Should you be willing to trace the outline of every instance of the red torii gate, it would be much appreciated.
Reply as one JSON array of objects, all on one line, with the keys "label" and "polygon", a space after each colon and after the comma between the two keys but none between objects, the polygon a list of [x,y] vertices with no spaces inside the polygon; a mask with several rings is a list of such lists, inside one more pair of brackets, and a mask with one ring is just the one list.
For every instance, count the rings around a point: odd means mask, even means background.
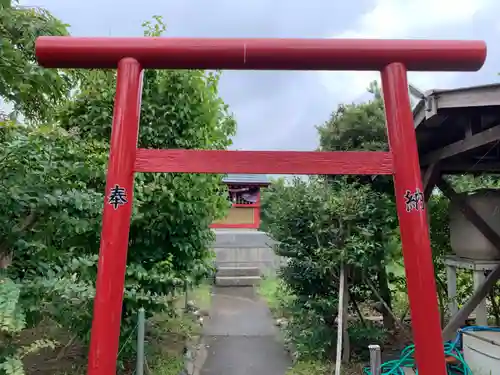
[{"label": "red torii gate", "polygon": [[[235,173],[274,174],[393,174],[403,250],[418,368],[421,375],[445,375],[446,371],[434,274],[416,141],[408,92],[407,71],[475,71],[480,69],[486,59],[486,44],[480,41],[367,40],[317,39],[215,39],[167,38],[106,38],[40,37],[36,43],[36,54],[40,65],[49,68],[105,68],[118,69],[104,212],[88,367],[88,375],[110,375],[116,373],[116,368],[134,177],[134,172]],[[249,151],[159,150],[137,148],[143,69],[223,69],[246,70],[377,70],[381,72],[390,152],[317,152]]]}]

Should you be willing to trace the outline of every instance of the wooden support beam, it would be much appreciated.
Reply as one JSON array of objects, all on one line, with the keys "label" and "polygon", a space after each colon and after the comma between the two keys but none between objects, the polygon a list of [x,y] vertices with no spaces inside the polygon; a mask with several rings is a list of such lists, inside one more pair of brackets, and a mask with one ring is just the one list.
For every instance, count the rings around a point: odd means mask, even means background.
[{"label": "wooden support beam", "polygon": [[439,167],[437,163],[433,163],[426,168],[422,180],[424,192],[424,198],[427,203],[429,199],[433,189],[440,177],[440,171]]},{"label": "wooden support beam", "polygon": [[[473,128],[474,124],[477,120],[477,116],[474,116],[474,119],[469,118],[465,127],[464,131],[464,135],[466,139],[472,137],[473,133]],[[481,118],[479,115],[479,123],[481,123]]]},{"label": "wooden support beam", "polygon": [[[474,310],[476,318],[475,321],[476,325],[481,326],[488,326],[488,315],[486,302],[484,298],[477,306],[475,310]],[[484,270],[475,270],[473,273],[473,281],[474,293],[478,290],[480,286],[484,284],[486,278]]]},{"label": "wooden support beam", "polygon": [[481,301],[485,299],[500,277],[500,266],[497,266],[488,276],[484,282],[480,285],[477,288],[472,296],[458,312],[456,315],[454,315],[442,331],[443,340],[449,340],[453,339],[457,331],[460,327],[468,318]]},{"label": "wooden support beam", "polygon": [[437,183],[438,188],[452,201],[458,204],[460,210],[464,215],[491,243],[500,253],[500,235],[488,225],[484,219],[469,205],[466,199],[466,196],[456,193],[452,187],[445,180],[441,178]]},{"label": "wooden support beam", "polygon": [[442,174],[448,174],[479,173],[500,173],[500,163],[498,162],[484,159],[478,162],[458,161],[442,161],[440,164],[440,169],[442,172]]},{"label": "wooden support beam", "polygon": [[459,141],[446,146],[440,149],[423,156],[420,161],[421,165],[425,166],[451,157],[477,148],[488,144],[500,140],[500,124]]},{"label": "wooden support beam", "polygon": [[274,174],[323,175],[345,174],[354,175],[389,175],[393,173],[392,153],[379,151],[369,152],[346,151],[342,152],[312,152],[290,151],[245,151],[223,150],[193,150],[173,149],[169,150],[143,149],[139,148],[136,153],[135,172],[155,172],[206,173]]}]

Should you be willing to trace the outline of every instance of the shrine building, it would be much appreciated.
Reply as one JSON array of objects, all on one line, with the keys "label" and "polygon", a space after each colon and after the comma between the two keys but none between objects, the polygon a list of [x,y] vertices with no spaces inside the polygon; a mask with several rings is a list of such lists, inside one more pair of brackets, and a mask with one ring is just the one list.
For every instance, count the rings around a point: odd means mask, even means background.
[{"label": "shrine building", "polygon": [[260,224],[261,189],[271,185],[266,175],[252,174],[229,174],[223,179],[223,183],[227,185],[228,191],[228,199],[232,204],[227,215],[224,219],[216,221],[211,225],[211,228],[222,229],[244,229],[257,230]]}]

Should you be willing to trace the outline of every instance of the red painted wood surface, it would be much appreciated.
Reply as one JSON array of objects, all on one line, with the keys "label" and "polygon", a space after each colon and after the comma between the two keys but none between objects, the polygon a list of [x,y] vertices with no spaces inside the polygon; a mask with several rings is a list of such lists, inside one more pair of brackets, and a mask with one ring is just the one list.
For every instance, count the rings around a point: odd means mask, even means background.
[{"label": "red painted wood surface", "polygon": [[232,207],[250,208],[254,208],[253,213],[253,223],[238,224],[222,223],[214,223],[210,225],[210,228],[215,228],[213,229],[219,228],[242,229],[257,229],[260,227],[261,209],[261,194],[259,190],[258,194],[257,203],[253,204],[233,204]]},{"label": "red painted wood surface", "polygon": [[[103,222],[100,246],[96,291],[94,302],[94,315],[92,327],[88,363],[88,375],[107,375],[116,374],[116,365],[119,341],[124,283],[128,246],[128,240],[133,200],[133,170],[138,133],[140,107],[142,91],[142,68],[136,60],[129,58],[124,58],[119,65],[117,75],[117,84],[111,137],[110,152],[106,184],[106,195],[103,214]],[[107,200],[110,191],[116,184],[125,189],[127,203],[114,208]]]},{"label": "red painted wood surface", "polygon": [[389,152],[316,152],[286,151],[229,151],[207,150],[172,150],[138,149],[136,159],[135,172],[167,172],[210,173],[271,174],[286,174],[309,175],[326,174],[385,175],[392,174],[392,158]]},{"label": "red painted wood surface", "polygon": [[426,375],[446,375],[444,354],[433,262],[428,229],[427,215],[422,196],[422,208],[408,210],[405,197],[408,192],[423,191],[414,125],[408,93],[407,72],[403,64],[394,63],[387,66],[382,72],[382,83],[388,131],[388,138],[394,161],[394,182],[397,206],[411,315],[412,329],[416,351],[416,358],[419,374]]},{"label": "red painted wood surface", "polygon": [[43,67],[60,68],[116,68],[118,61],[124,57],[132,57],[140,61],[144,68],[151,69],[223,69],[258,70],[381,70],[388,64],[397,61],[405,64],[409,70],[420,71],[474,71],[480,69],[486,59],[486,44],[481,41],[425,40],[328,39],[220,39],[198,38],[146,38],[142,37],[130,38],[114,38],[52,37],[46,36],[37,38],[36,45],[36,54],[39,62]]},{"label": "red painted wood surface", "polygon": [[258,198],[257,200],[258,206],[254,211],[254,224],[257,226],[254,228],[258,229],[260,227],[261,217],[261,193],[259,190],[258,194]]}]

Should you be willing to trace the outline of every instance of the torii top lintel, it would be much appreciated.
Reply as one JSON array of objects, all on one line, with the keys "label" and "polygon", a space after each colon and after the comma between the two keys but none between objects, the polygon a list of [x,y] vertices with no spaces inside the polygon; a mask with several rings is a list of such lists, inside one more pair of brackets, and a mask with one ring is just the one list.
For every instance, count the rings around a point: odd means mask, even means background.
[{"label": "torii top lintel", "polygon": [[230,38],[226,39],[198,38],[142,37],[129,38],[101,37],[96,38],[84,37],[39,37],[36,42],[36,55],[40,64],[48,68],[116,68],[120,60],[127,57],[137,59],[145,69],[220,69],[243,70],[343,70],[372,71],[381,70],[389,64],[396,62],[403,63],[409,71],[475,71],[481,68],[486,58],[486,44],[482,41],[348,39],[246,39]]}]

